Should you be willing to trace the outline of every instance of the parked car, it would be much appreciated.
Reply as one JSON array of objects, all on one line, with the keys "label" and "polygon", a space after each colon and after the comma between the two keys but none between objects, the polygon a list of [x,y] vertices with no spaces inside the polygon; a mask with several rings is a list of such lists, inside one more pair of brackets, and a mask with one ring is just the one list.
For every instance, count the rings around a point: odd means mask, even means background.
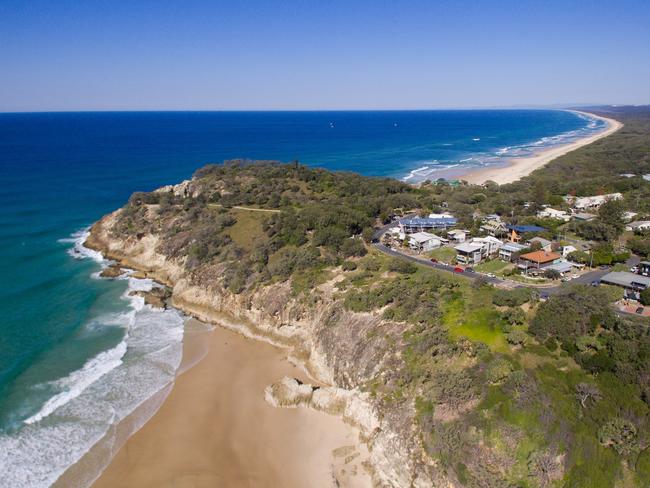
[{"label": "parked car", "polygon": [[644,307],[638,307],[635,311],[635,313],[642,315],[644,312]]},{"label": "parked car", "polygon": [[635,266],[630,268],[630,272],[634,273],[638,273],[639,270],[638,267]]},{"label": "parked car", "polygon": [[466,273],[467,272],[469,272],[473,273],[474,271],[474,269],[470,267],[469,267],[465,268]]},{"label": "parked car", "polygon": [[453,271],[456,273],[463,273],[464,271],[464,269],[460,267],[455,267]]},{"label": "parked car", "polygon": [[592,286],[596,287],[600,285],[600,282],[597,280],[595,280],[591,282],[591,286]]},{"label": "parked car", "polygon": [[495,278],[497,276],[493,273],[487,273],[487,276],[491,278]]},{"label": "parked car", "polygon": [[429,260],[433,263],[438,263],[438,260],[436,258],[432,258]]}]

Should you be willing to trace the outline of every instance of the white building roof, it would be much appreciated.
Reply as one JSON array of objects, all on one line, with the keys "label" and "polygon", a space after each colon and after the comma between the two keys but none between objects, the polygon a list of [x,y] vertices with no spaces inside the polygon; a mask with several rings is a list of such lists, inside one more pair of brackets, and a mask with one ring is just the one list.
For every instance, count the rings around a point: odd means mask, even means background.
[{"label": "white building roof", "polygon": [[543,248],[544,247],[545,247],[552,244],[552,242],[548,240],[541,237],[533,237],[535,238],[531,238],[528,242],[532,243],[537,242],[539,242]]},{"label": "white building roof", "polygon": [[569,262],[563,261],[565,262],[561,262],[553,264],[552,264],[544,268],[546,270],[550,269],[558,271],[560,273],[564,273],[569,272],[573,268],[573,264]]},{"label": "white building roof", "polygon": [[485,237],[478,237],[473,239],[473,242],[477,242],[481,243],[482,242],[501,243],[501,242],[498,238],[491,236],[487,236]]},{"label": "white building roof", "polygon": [[643,228],[648,227],[650,227],[650,221],[633,221],[635,222],[630,222],[627,226],[633,229]]},{"label": "white building roof", "polygon": [[501,249],[506,251],[515,252],[522,251],[520,250],[526,249],[526,246],[517,243],[509,242],[505,244],[504,244]]},{"label": "white building roof", "polygon": [[439,214],[435,213],[431,213],[428,217],[432,219],[450,218],[454,218],[454,216],[448,212],[444,212]]},{"label": "white building roof", "polygon": [[431,240],[440,240],[442,239],[433,234],[425,232],[416,232],[418,233],[411,234],[410,239],[420,244],[427,242]]},{"label": "white building roof", "polygon": [[456,250],[461,252],[470,253],[475,252],[481,250],[483,246],[481,244],[475,243],[466,242],[460,244],[456,246],[455,247]]}]

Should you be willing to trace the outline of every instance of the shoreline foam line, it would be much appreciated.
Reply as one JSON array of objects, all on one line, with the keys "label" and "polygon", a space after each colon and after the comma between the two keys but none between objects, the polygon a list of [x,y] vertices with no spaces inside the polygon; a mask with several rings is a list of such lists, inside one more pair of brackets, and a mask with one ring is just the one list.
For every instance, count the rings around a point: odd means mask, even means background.
[{"label": "shoreline foam line", "polygon": [[607,126],[600,132],[586,136],[569,143],[547,148],[527,157],[517,157],[509,159],[505,165],[498,165],[478,169],[468,168],[467,172],[461,174],[457,177],[473,184],[482,184],[488,181],[493,181],[499,184],[511,183],[524,177],[547,164],[551,161],[566,154],[610,135],[622,128],[623,124],[617,120],[585,112],[572,110],[567,111],[605,122]]},{"label": "shoreline foam line", "polygon": [[[137,431],[156,411],[171,389],[182,361],[185,315],[176,309],[156,310],[145,304],[142,296],[130,295],[131,291],[145,291],[159,285],[150,279],[139,279],[126,275],[127,286],[119,298],[125,301],[124,311],[100,315],[100,321],[107,327],[123,327],[126,334],[119,343],[90,358],[78,369],[51,383],[59,391],[51,397],[14,432],[0,433],[0,464],[3,468],[3,482],[15,488],[37,488],[53,486],[70,486],[87,487],[97,479],[115,454],[114,448],[126,440],[115,437],[117,431],[127,438]],[[90,259],[103,266],[110,262],[100,253],[83,246],[89,230],[85,229],[59,241],[73,244],[67,251],[75,259]],[[70,470],[74,471],[73,483],[56,484],[59,478],[64,477]],[[75,468],[91,451],[95,452],[81,470]],[[118,429],[127,417],[129,422]]]}]

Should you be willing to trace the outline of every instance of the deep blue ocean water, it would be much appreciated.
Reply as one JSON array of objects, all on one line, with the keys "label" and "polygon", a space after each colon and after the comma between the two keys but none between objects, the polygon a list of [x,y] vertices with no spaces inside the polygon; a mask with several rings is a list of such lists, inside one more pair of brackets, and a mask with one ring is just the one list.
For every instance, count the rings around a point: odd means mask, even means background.
[{"label": "deep blue ocean water", "polygon": [[299,160],[307,165],[415,180],[437,177],[439,169],[496,164],[509,157],[526,155],[553,144],[563,143],[603,128],[603,122],[565,111],[535,110],[504,111],[278,112],[204,112],[0,114],[0,298],[0,470],[10,486],[47,486],[106,432],[110,426],[171,380],[180,359],[182,317],[174,312],[153,312],[125,294],[129,289],[150,287],[151,283],[135,280],[104,281],[92,276],[101,268],[101,258],[78,247],[79,232],[106,213],[122,205],[134,190],[149,190],[188,178],[200,165],[232,158]]}]

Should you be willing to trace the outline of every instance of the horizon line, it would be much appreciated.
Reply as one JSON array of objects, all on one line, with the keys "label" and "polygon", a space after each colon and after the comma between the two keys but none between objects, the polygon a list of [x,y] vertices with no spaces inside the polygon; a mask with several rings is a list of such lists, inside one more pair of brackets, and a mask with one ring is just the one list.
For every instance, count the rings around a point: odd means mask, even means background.
[{"label": "horizon line", "polygon": [[432,108],[347,108],[325,109],[312,108],[298,109],[91,109],[69,110],[28,110],[8,111],[0,110],[0,114],[64,114],[87,113],[217,113],[248,112],[252,113],[291,112],[415,112],[440,111],[500,110],[570,110],[606,107],[640,107],[650,105],[650,104],[584,104],[538,105],[490,106],[462,107]]}]

